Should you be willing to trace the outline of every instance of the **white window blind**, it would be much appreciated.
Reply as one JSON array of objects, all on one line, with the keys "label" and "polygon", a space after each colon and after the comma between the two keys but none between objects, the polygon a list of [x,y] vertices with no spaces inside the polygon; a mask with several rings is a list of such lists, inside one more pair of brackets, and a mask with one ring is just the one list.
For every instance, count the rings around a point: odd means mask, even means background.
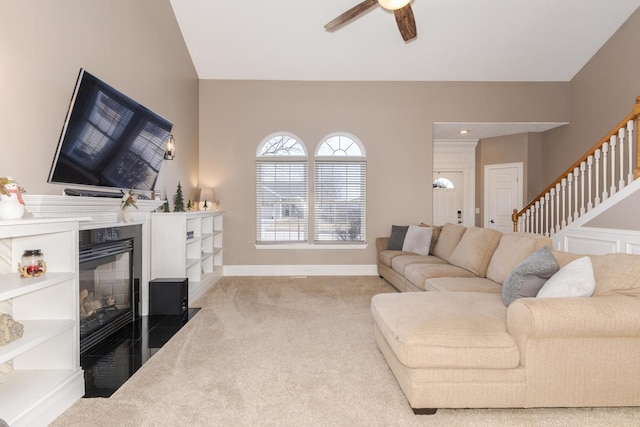
[{"label": "white window blind", "polygon": [[316,243],[329,242],[333,244],[342,242],[347,243],[366,242],[366,162],[362,160],[350,160],[346,159],[340,161],[330,160],[316,160],[315,165],[315,181],[314,238]]},{"label": "white window blind", "polygon": [[284,160],[256,160],[256,240],[257,244],[308,242],[308,201],[307,160]]}]

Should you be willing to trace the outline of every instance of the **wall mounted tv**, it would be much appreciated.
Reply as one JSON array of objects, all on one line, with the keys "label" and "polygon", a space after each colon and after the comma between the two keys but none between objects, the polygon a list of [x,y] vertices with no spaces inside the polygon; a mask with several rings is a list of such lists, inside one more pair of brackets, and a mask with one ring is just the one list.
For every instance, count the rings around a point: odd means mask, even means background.
[{"label": "wall mounted tv", "polygon": [[[125,190],[153,191],[164,156],[167,141],[171,133],[172,123],[156,114],[81,68],[73,94],[48,179],[48,183],[67,184]],[[82,194],[93,195],[89,190]],[[94,195],[105,195],[96,191]]]}]

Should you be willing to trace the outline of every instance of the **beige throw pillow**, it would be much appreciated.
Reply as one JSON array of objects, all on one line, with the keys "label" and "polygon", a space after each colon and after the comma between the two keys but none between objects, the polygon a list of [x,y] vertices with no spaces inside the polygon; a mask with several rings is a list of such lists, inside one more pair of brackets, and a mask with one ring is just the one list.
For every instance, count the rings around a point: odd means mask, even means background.
[{"label": "beige throw pillow", "polygon": [[464,268],[481,277],[485,277],[486,271],[492,256],[497,247],[502,235],[499,231],[487,228],[472,227],[468,227],[455,249],[448,260],[452,264]]},{"label": "beige throw pillow", "polygon": [[460,241],[467,228],[461,225],[449,223],[443,225],[438,238],[433,249],[432,254],[447,261]]}]

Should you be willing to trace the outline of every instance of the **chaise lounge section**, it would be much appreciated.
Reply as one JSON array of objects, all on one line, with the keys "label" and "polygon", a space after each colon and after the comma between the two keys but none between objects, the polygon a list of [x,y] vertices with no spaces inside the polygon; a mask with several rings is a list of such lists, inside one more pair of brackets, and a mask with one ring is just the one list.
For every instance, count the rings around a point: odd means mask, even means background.
[{"label": "chaise lounge section", "polygon": [[[438,408],[564,407],[595,406],[640,406],[640,382],[636,381],[640,363],[640,256],[627,254],[589,256],[587,263],[582,255],[550,250],[550,240],[546,237],[523,233],[503,234],[490,230],[446,224],[432,246],[434,254],[420,255],[386,247],[387,238],[377,239],[379,274],[400,290],[409,292],[375,295],[371,304],[377,344],[415,413],[432,413]],[[527,286],[532,283],[529,276],[519,281],[523,286],[515,294],[507,292],[515,277],[541,253],[553,258],[557,273],[548,273],[543,285],[561,283],[569,287],[567,296],[536,297]],[[591,269],[559,283],[574,266],[588,264]],[[583,283],[591,283],[590,296],[572,296],[584,292]]]}]

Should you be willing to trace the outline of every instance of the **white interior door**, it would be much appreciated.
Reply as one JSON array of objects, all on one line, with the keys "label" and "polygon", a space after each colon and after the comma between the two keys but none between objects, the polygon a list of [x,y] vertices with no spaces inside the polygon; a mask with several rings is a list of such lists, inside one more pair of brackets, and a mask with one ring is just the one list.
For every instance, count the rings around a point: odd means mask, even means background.
[{"label": "white interior door", "polygon": [[521,210],[523,201],[523,163],[513,163],[509,164],[485,165],[484,186],[485,211],[484,220],[484,228],[492,228],[505,233],[513,232],[512,214],[514,209]]},{"label": "white interior door", "polygon": [[449,171],[447,172],[434,172],[433,177],[434,183],[440,183],[441,186],[433,186],[433,225],[441,225],[448,223],[463,224],[463,202],[464,186],[463,171]]}]

